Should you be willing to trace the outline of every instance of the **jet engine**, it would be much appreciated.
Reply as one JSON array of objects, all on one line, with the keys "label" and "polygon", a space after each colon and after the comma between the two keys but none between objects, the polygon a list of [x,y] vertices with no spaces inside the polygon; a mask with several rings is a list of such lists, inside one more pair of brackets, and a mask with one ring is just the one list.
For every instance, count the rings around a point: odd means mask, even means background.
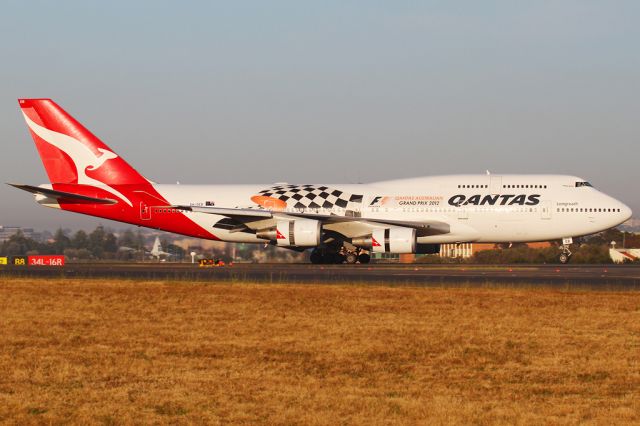
[{"label": "jet engine", "polygon": [[312,247],[320,245],[321,231],[321,222],[311,219],[297,219],[293,220],[277,220],[276,226],[256,231],[256,237],[276,242],[277,246],[288,247]]},{"label": "jet engine", "polygon": [[376,229],[369,235],[352,239],[352,244],[359,247],[365,248],[374,252],[385,253],[416,253],[416,230],[412,228],[398,227],[391,227],[384,229]]}]

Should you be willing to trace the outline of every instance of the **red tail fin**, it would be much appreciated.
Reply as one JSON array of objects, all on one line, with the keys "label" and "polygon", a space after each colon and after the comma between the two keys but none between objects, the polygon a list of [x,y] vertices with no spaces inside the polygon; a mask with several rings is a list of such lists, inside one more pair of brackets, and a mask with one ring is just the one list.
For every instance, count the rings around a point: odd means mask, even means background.
[{"label": "red tail fin", "polygon": [[148,181],[88,130],[50,99],[20,99],[19,103],[51,183],[67,183],[93,185],[99,185],[142,184]]}]

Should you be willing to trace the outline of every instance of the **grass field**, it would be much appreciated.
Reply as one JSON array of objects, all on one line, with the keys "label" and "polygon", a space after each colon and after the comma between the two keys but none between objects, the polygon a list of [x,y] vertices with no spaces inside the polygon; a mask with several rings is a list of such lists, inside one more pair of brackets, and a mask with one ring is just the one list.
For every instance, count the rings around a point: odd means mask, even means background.
[{"label": "grass field", "polygon": [[573,423],[586,422],[615,424],[640,422],[640,292],[620,293],[498,288],[446,289],[303,285],[198,284],[158,282],[0,279],[0,421],[11,423],[223,423],[318,424]]}]

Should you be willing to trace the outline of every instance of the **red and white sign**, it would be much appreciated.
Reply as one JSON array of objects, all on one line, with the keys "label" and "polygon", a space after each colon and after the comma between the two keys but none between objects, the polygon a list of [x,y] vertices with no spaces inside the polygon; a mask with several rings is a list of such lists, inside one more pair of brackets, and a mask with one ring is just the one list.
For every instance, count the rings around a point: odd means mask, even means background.
[{"label": "red and white sign", "polygon": [[41,256],[28,256],[28,266],[64,266],[65,262],[65,255],[43,255]]}]

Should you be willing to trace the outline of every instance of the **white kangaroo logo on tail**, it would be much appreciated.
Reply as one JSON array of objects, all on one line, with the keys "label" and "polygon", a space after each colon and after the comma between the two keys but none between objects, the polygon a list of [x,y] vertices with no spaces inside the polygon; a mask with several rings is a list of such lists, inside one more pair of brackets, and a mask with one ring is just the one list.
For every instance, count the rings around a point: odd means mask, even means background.
[{"label": "white kangaroo logo on tail", "polygon": [[95,171],[107,161],[118,157],[115,153],[101,148],[97,148],[101,155],[97,156],[92,150],[76,139],[64,134],[56,132],[41,126],[34,122],[23,112],[27,124],[32,131],[44,141],[64,152],[71,158],[76,168],[78,179],[78,184],[94,186],[101,188],[111,193],[124,201],[130,206],[133,206],[128,198],[110,186],[102,182],[87,176],[86,170]]}]

